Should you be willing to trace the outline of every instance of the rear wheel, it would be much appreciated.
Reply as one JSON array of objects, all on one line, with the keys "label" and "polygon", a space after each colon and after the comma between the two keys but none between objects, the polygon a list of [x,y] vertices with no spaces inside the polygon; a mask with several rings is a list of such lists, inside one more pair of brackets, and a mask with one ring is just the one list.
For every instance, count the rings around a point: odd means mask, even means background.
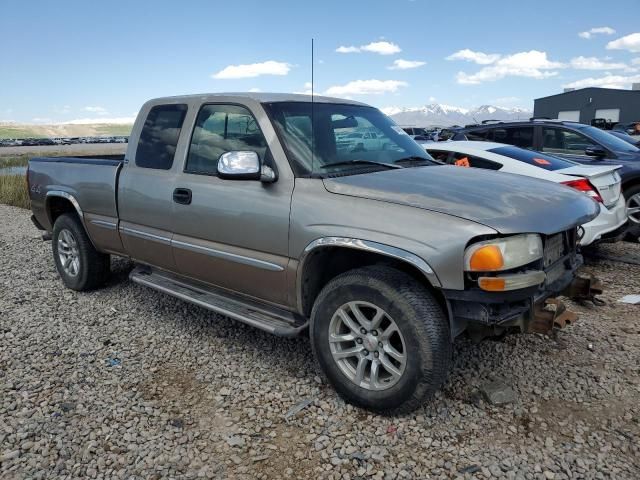
[{"label": "rear wheel", "polygon": [[407,274],[388,267],[373,266],[354,270],[338,276],[326,285],[316,300],[312,313],[310,331],[314,354],[328,380],[345,400],[358,406],[387,414],[411,411],[424,403],[446,381],[451,357],[451,342],[447,319],[439,304],[426,288]]},{"label": "rear wheel", "polygon": [[629,217],[629,230],[627,236],[628,240],[637,241],[640,237],[640,185],[635,185],[625,190],[624,194],[626,201],[628,217]]},{"label": "rear wheel", "polygon": [[93,246],[77,216],[73,214],[63,214],[56,219],[53,230],[52,239],[52,250],[57,270],[63,282],[68,288],[79,291],[84,291],[94,289],[102,285],[108,277],[110,268],[110,256],[97,251]]}]

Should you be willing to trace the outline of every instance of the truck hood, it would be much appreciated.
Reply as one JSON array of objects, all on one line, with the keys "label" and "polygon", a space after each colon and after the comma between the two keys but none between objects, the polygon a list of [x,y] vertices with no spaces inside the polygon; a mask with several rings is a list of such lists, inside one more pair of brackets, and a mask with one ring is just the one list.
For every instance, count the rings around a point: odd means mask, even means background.
[{"label": "truck hood", "polygon": [[325,188],[332,193],[410,206],[462,218],[485,225],[503,234],[531,232],[548,235],[587,223],[599,214],[599,205],[587,196],[568,187],[533,178],[485,170],[463,168],[451,166],[429,166],[423,167],[388,170],[372,173],[324,179]]}]

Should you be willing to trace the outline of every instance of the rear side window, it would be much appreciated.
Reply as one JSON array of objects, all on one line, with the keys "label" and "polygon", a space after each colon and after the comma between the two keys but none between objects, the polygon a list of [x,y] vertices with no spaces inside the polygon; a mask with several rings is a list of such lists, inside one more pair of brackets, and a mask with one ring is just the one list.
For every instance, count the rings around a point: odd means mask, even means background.
[{"label": "rear side window", "polygon": [[234,105],[212,104],[203,106],[198,115],[189,150],[185,172],[216,175],[218,161],[221,155],[230,151],[252,151],[258,154],[260,160],[264,162],[267,151],[267,143],[253,115],[244,107]]},{"label": "rear side window", "polygon": [[532,149],[533,147],[533,127],[524,126],[521,127],[497,128],[493,129],[493,141],[500,143],[504,143],[516,146],[521,148]]},{"label": "rear side window", "polygon": [[489,150],[491,152],[511,158],[538,167],[551,171],[569,168],[577,165],[576,163],[550,155],[542,153],[511,146],[505,146]]},{"label": "rear side window", "polygon": [[449,163],[455,166],[462,167],[466,167],[486,169],[493,170],[499,170],[503,165],[497,162],[489,160],[475,156],[462,153],[455,152],[449,160]]},{"label": "rear side window", "polygon": [[472,131],[469,131],[465,133],[466,138],[470,141],[484,141],[491,140],[491,130],[476,130]]},{"label": "rear side window", "polygon": [[428,153],[435,159],[439,161],[447,163],[450,155],[450,152],[446,151],[431,149],[427,149]]},{"label": "rear side window", "polygon": [[187,105],[183,104],[161,105],[151,107],[142,130],[136,152],[135,162],[138,167],[167,170],[171,168],[184,119],[187,111]]}]

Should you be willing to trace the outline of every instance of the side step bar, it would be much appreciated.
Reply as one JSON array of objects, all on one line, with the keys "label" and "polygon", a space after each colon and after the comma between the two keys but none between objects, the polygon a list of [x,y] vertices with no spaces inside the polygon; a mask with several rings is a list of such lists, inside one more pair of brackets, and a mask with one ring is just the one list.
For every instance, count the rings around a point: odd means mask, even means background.
[{"label": "side step bar", "polygon": [[239,321],[272,334],[285,337],[296,337],[308,327],[308,320],[298,315],[276,307],[247,300],[213,287],[188,283],[183,279],[165,272],[161,272],[138,266],[130,273],[129,278],[134,282],[151,288]]}]

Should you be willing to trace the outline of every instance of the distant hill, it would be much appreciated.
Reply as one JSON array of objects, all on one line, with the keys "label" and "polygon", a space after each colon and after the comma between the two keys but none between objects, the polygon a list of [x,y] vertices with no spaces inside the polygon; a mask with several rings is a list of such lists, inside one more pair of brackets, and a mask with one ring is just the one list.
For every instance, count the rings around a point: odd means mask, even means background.
[{"label": "distant hill", "polygon": [[0,123],[0,139],[13,138],[40,138],[94,136],[102,136],[129,135],[133,125],[131,124],[110,124],[106,123],[94,124],[54,124],[50,125],[38,124],[22,124],[10,122],[12,123]]},{"label": "distant hill", "polygon": [[532,116],[532,111],[521,108],[508,108],[486,105],[470,109],[441,104],[431,104],[421,107],[389,107],[382,110],[401,126],[416,126],[421,127],[463,125],[476,123],[486,120],[514,120],[527,119]]}]

